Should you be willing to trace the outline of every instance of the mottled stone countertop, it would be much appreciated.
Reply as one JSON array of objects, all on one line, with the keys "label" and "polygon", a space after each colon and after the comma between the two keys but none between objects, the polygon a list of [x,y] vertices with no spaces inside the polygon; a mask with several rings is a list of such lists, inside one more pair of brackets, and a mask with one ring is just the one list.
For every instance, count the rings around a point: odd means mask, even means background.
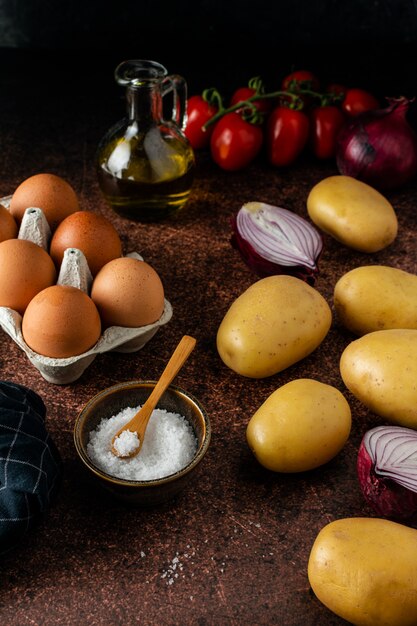
[{"label": "mottled stone countertop", "polygon": [[[353,337],[339,325],[336,315],[325,341],[312,355],[280,374],[261,380],[244,379],[225,367],[218,356],[215,341],[218,326],[232,301],[257,279],[230,244],[230,217],[245,201],[258,200],[286,207],[305,217],[307,192],[323,177],[337,172],[333,163],[321,164],[305,155],[297,165],[285,170],[273,169],[261,158],[242,173],[222,172],[205,154],[198,154],[196,179],[188,208],[173,220],[150,224],[135,223],[114,215],[101,197],[92,164],[99,137],[123,114],[123,103],[98,92],[90,93],[61,83],[58,89],[26,88],[16,92],[18,81],[11,79],[0,93],[0,196],[9,195],[22,180],[35,173],[49,170],[67,179],[77,191],[82,208],[106,215],[119,231],[125,252],[138,251],[160,273],[174,316],[141,351],[131,354],[100,354],[76,383],[60,386],[46,382],[9,337],[0,330],[0,378],[24,384],[39,393],[47,406],[47,425],[64,461],[64,477],[57,499],[42,523],[26,537],[19,547],[1,559],[0,621],[9,626],[107,625],[141,623],[150,626],[186,625],[229,626],[337,626],[346,622],[329,612],[314,596],[307,580],[307,561],[314,538],[326,523],[342,517],[372,515],[359,490],[355,466],[358,446],[364,431],[382,422],[345,390],[338,368],[340,354]],[[78,458],[73,443],[73,427],[77,414],[93,394],[119,381],[157,378],[180,337],[186,333],[197,337],[197,347],[175,381],[201,401],[210,416],[213,433],[210,448],[194,481],[175,501],[150,510],[133,509],[112,499],[92,484]],[[334,385],[344,393],[352,408],[353,424],[350,438],[340,454],[328,464],[312,472],[283,476],[261,468],[246,445],[245,430],[251,415],[274,389],[295,378],[309,377]],[[417,181],[400,190],[386,194],[396,208],[400,231],[394,243],[379,253],[367,255],[350,250],[326,236],[316,287],[331,305],[335,281],[346,271],[363,264],[387,264],[417,273],[416,229]]]}]

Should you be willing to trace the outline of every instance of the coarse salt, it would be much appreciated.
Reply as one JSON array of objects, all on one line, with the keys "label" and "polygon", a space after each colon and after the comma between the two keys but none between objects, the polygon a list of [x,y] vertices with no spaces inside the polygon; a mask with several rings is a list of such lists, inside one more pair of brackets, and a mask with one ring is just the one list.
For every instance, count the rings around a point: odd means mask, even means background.
[{"label": "coarse salt", "polygon": [[137,433],[129,430],[124,430],[119,436],[114,439],[113,446],[119,456],[124,457],[128,457],[139,448],[140,442]]},{"label": "coarse salt", "polygon": [[[113,476],[127,480],[151,480],[161,478],[172,474],[182,469],[192,461],[197,449],[197,440],[191,425],[184,416],[161,409],[154,409],[148,423],[142,447],[138,455],[128,458],[120,458],[113,454],[111,447],[112,440],[115,434],[136,414],[140,407],[128,407],[110,418],[103,418],[94,431],[90,432],[90,437],[87,447],[88,454],[93,463],[101,470]],[[132,439],[128,433],[128,441],[121,444],[128,446],[132,445]]]}]

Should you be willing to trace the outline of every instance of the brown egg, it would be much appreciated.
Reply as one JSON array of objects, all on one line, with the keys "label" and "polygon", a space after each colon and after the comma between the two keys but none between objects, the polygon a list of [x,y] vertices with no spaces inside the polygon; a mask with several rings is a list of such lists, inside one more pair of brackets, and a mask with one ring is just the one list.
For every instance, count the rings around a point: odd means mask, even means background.
[{"label": "brown egg", "polygon": [[109,262],[102,268],[93,281],[91,296],[99,311],[104,326],[111,326],[138,327],[153,323],[160,318],[164,309],[164,289],[159,275],[148,263],[134,258],[122,257]]},{"label": "brown egg", "polygon": [[0,204],[0,242],[9,239],[16,238],[18,234],[18,228],[17,224],[15,220],[7,208]]},{"label": "brown egg", "polygon": [[93,347],[100,337],[101,331],[101,324],[99,314],[95,305],[88,295],[76,287],[60,285],[54,285],[43,290],[34,297],[29,304],[22,319],[22,332],[24,340],[31,349],[41,355],[56,358],[65,358],[79,355]]},{"label": "brown egg", "polygon": [[122,255],[122,245],[119,235],[112,223],[106,217],[89,211],[78,211],[64,219],[57,228],[52,238],[50,246],[50,254],[58,269],[60,265],[66,248],[78,248],[84,253],[93,277],[108,262]]},{"label": "brown egg", "polygon": [[12,197],[10,205],[10,211],[19,225],[25,212],[28,207],[36,207],[42,209],[45,216],[51,229],[54,230],[58,224],[67,216],[79,210],[79,204],[77,196],[74,190],[69,183],[57,175],[46,173],[40,173],[32,176],[23,181],[16,189]]},{"label": "brown egg", "polygon": [[55,283],[56,279],[56,271],[53,261],[45,250],[31,241],[20,239],[9,239],[0,243],[0,306],[9,307],[17,311],[22,315],[30,301],[38,292]]}]

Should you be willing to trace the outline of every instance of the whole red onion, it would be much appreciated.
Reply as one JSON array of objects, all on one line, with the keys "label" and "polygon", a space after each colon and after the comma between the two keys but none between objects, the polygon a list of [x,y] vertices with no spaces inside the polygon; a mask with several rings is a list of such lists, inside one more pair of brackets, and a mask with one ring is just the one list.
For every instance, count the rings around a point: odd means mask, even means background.
[{"label": "whole red onion", "polygon": [[358,116],[344,127],[339,136],[336,158],[337,167],[341,174],[356,178],[376,188],[383,189],[395,189],[412,180],[417,173],[417,134],[406,119],[407,111],[412,100],[402,97],[397,99],[388,99],[389,105],[385,108],[367,112]]}]

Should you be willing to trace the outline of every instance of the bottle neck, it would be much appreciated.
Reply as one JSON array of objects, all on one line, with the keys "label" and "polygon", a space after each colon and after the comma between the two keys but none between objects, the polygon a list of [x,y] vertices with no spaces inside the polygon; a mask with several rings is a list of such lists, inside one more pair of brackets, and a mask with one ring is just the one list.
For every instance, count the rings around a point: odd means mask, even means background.
[{"label": "bottle neck", "polygon": [[157,122],[162,119],[162,97],[158,83],[150,82],[139,85],[129,85],[126,92],[127,106],[127,113],[130,120]]}]

